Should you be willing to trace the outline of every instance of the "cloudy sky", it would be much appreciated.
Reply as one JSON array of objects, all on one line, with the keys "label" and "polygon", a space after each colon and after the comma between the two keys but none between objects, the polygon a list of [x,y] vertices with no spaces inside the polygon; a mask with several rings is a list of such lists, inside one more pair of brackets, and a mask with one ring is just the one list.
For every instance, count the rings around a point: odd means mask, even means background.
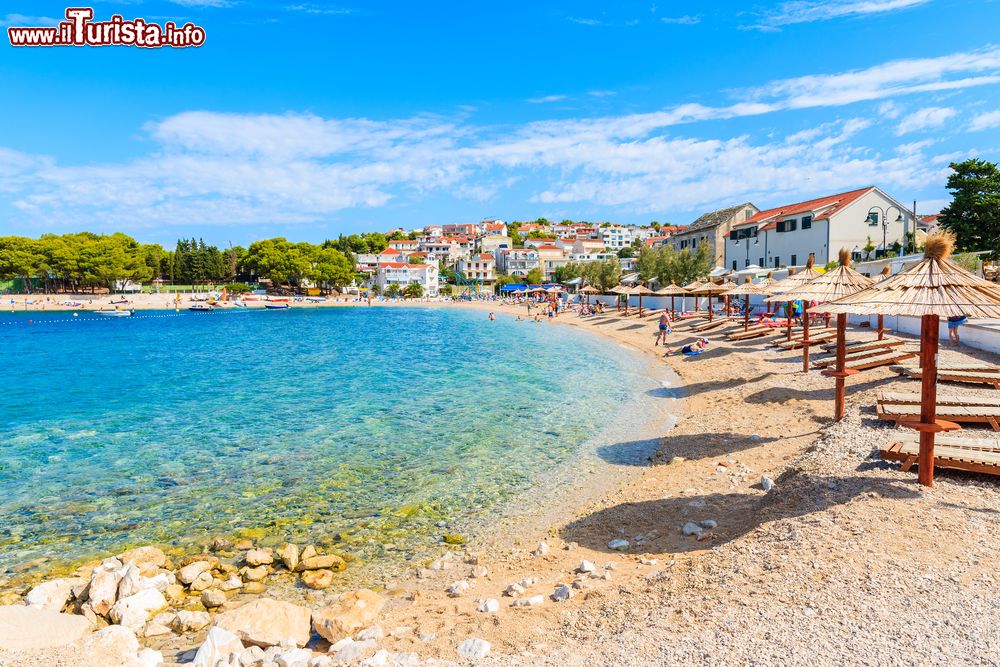
[{"label": "cloudy sky", "polygon": [[[191,21],[207,29],[207,43],[199,49],[71,48],[13,49],[4,37],[0,50],[0,234],[124,230],[144,240],[172,244],[178,236],[199,236],[223,246],[272,235],[314,241],[349,232],[480,220],[484,216],[687,223],[706,210],[747,200],[766,207],[872,184],[927,213],[946,202],[948,163],[974,156],[1000,161],[1000,3],[990,0],[799,0],[767,3],[691,0],[648,2],[373,2],[333,4],[292,0],[132,0],[94,3],[97,20],[119,13],[152,21]],[[0,24],[50,25],[63,16],[65,4],[0,0]]]}]

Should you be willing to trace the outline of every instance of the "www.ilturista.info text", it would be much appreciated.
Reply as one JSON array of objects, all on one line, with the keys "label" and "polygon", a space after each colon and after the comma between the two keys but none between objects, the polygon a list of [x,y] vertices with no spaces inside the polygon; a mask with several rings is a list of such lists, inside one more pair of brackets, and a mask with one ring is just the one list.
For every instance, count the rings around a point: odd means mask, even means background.
[{"label": "www.ilturista.info text", "polygon": [[87,7],[72,7],[65,10],[66,21],[62,21],[56,26],[12,26],[7,28],[10,45],[17,47],[94,46],[131,46],[147,48],[173,47],[178,48],[201,46],[206,41],[205,29],[189,22],[179,27],[173,22],[167,22],[163,25],[146,21],[141,18],[126,20],[120,15],[114,15],[107,21],[93,21],[94,9]]}]

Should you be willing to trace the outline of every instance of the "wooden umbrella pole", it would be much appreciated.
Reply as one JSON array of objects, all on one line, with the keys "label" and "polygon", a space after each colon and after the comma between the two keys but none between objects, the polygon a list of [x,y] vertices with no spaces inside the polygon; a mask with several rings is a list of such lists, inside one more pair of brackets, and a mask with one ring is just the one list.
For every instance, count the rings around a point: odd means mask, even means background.
[{"label": "wooden umbrella pole", "polygon": [[639,299],[639,308],[638,317],[642,317],[643,312],[642,303],[642,295],[640,292]]},{"label": "wooden umbrella pole", "polygon": [[918,483],[932,488],[934,475],[934,451],[936,420],[936,400],[937,372],[936,359],[939,335],[939,315],[923,315],[921,336],[922,346],[921,354],[922,368],[921,393],[921,418],[920,443],[918,461]]},{"label": "wooden umbrella pole", "polygon": [[675,303],[675,296],[671,294],[671,315],[672,317],[676,317]]},{"label": "wooden umbrella pole", "polygon": [[836,364],[837,375],[835,381],[835,420],[840,420],[844,417],[845,411],[845,404],[846,382],[845,372],[846,362],[846,346],[845,342],[846,334],[846,314],[837,314],[837,331]]},{"label": "wooden umbrella pole", "polygon": [[808,374],[809,368],[809,348],[810,344],[809,337],[809,325],[808,302],[803,299],[803,308],[802,312],[803,322],[803,372]]},{"label": "wooden umbrella pole", "polygon": [[745,297],[745,307],[744,330],[746,331],[748,330],[749,322],[749,318],[750,308],[749,304],[750,300],[750,296],[748,293]]},{"label": "wooden umbrella pole", "polygon": [[786,303],[786,313],[787,329],[787,340],[791,342],[792,336],[792,310],[791,312],[792,302],[790,301]]},{"label": "wooden umbrella pole", "polygon": [[877,318],[878,336],[878,340],[883,340],[885,332],[884,327],[884,315],[880,314]]},{"label": "wooden umbrella pole", "polygon": [[710,323],[713,319],[712,298],[712,294],[710,291],[708,294],[708,319]]}]

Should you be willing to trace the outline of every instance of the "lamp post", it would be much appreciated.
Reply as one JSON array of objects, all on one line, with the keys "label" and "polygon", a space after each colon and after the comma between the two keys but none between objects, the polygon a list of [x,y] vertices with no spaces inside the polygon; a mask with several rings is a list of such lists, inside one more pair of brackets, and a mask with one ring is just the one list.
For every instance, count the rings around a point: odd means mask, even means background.
[{"label": "lamp post", "polygon": [[870,221],[870,215],[874,210],[881,214],[881,224],[883,232],[883,241],[882,248],[885,256],[887,253],[887,245],[888,212],[894,209],[897,210],[897,214],[896,223],[903,223],[904,219],[902,215],[902,210],[894,205],[890,205],[884,208],[876,205],[871,207],[868,212],[869,216],[865,219]]},{"label": "lamp post", "polygon": [[[749,258],[749,249],[751,245],[749,241],[750,237],[748,236],[743,239],[745,242],[746,250],[744,268],[750,265]],[[754,241],[753,246],[759,246],[759,239],[754,233]],[[734,240],[734,245],[738,247],[742,239],[738,238]]]}]

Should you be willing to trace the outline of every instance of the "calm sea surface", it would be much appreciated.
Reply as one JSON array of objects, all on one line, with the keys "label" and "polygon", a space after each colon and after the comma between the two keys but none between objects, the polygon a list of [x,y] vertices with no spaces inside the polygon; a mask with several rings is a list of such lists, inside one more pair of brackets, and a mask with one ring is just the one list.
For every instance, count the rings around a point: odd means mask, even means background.
[{"label": "calm sea surface", "polygon": [[219,536],[241,535],[327,544],[367,562],[399,561],[425,554],[448,532],[459,532],[499,510],[505,502],[581,454],[608,423],[632,410],[648,379],[638,375],[634,354],[571,328],[502,318],[490,323],[482,311],[418,308],[346,308],[200,313],[148,312],[132,318],[103,319],[89,313],[0,314],[0,345],[4,359],[0,382],[0,570],[42,555],[66,562],[146,543],[187,546]]}]

